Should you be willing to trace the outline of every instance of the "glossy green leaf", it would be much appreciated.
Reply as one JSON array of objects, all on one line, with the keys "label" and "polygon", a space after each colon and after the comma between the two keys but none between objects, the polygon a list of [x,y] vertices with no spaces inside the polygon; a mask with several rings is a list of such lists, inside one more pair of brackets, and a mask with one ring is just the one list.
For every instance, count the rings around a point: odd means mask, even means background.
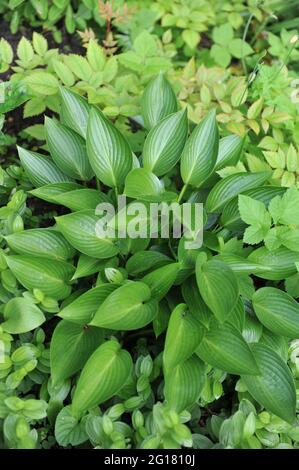
[{"label": "glossy green leaf", "polygon": [[71,288],[68,283],[74,271],[73,266],[65,262],[61,261],[45,259],[46,258],[33,257],[29,255],[14,255],[6,258],[7,264],[20,283],[27,289],[40,289],[45,295],[58,300],[66,298],[71,293]]},{"label": "glossy green leaf", "polygon": [[69,446],[67,445],[77,446],[83,443],[88,440],[88,436],[85,429],[86,423],[86,416],[80,421],[72,415],[72,409],[70,405],[69,405],[61,409],[58,415],[55,424],[55,436],[57,443],[61,446]]},{"label": "glossy green leaf", "polygon": [[167,404],[178,413],[189,408],[197,402],[205,382],[205,373],[204,364],[195,355],[185,361],[179,364],[167,374],[165,376],[165,382],[164,393]]},{"label": "glossy green leaf", "polygon": [[133,276],[139,275],[151,270],[159,268],[172,262],[171,258],[162,253],[158,251],[151,250],[149,251],[139,251],[129,258],[126,264],[126,269],[129,274]]},{"label": "glossy green leaf", "polygon": [[142,278],[142,282],[148,285],[151,290],[152,296],[158,300],[162,299],[167,293],[174,283],[176,279],[180,267],[179,263],[171,263],[164,266],[160,267],[154,270],[147,274]]},{"label": "glossy green leaf", "polygon": [[112,257],[118,253],[118,249],[111,238],[101,238],[97,235],[96,228],[96,223],[98,222],[99,218],[93,210],[84,210],[58,217],[55,218],[59,229],[71,245],[81,252],[89,256],[101,259]]},{"label": "glossy green leaf", "polygon": [[125,181],[125,185],[124,194],[129,197],[138,199],[140,201],[148,201],[152,202],[167,201],[171,201],[177,199],[177,194],[174,192],[165,192],[163,181],[159,180],[159,179],[155,174],[144,168],[135,168],[128,174]]},{"label": "glossy green leaf", "polygon": [[268,269],[256,272],[256,276],[264,279],[273,280],[281,280],[289,277],[297,272],[295,264],[297,262],[299,262],[299,253],[290,250],[284,247],[281,247],[275,250],[269,251],[266,247],[262,246],[262,247],[255,249],[248,257],[249,262],[255,262],[261,265],[267,266]]},{"label": "glossy green leaf", "polygon": [[124,386],[130,375],[133,366],[131,356],[126,350],[122,349],[117,341],[112,340],[104,343],[93,353],[86,363],[80,375],[73,399],[72,406],[72,411],[75,416],[82,416],[87,410],[104,402],[116,394]]},{"label": "glossy green leaf", "polygon": [[163,357],[163,361],[166,373],[172,371],[174,367],[188,359],[194,352],[202,340],[204,333],[204,329],[197,319],[196,316],[191,313],[186,304],[179,304],[173,311],[170,317],[166,335]]},{"label": "glossy green leaf", "polygon": [[200,323],[206,327],[208,327],[210,322],[211,318],[213,318],[213,314],[204,301],[198,290],[198,287],[194,276],[191,278],[187,279],[182,285],[181,289],[184,300],[192,314],[197,318]]},{"label": "glossy green leaf", "polygon": [[80,325],[85,325],[91,322],[91,321],[99,307],[103,302],[118,286],[114,284],[110,283],[100,285],[89,290],[78,297],[72,302],[62,309],[58,314],[58,316],[70,322],[76,323]]},{"label": "glossy green leaf", "polygon": [[220,322],[224,322],[238,301],[239,291],[238,283],[234,273],[224,262],[212,259],[203,265],[196,265],[196,279],[200,293],[204,301]]},{"label": "glossy green leaf", "polygon": [[97,328],[87,327],[75,324],[66,320],[62,320],[58,324],[55,329],[52,336],[50,347],[51,378],[54,386],[62,382],[76,373],[84,366],[89,357],[93,352],[104,340],[104,331]]},{"label": "glossy green leaf", "polygon": [[86,141],[87,145],[88,158],[95,173],[99,180],[108,186],[113,187],[122,187],[127,175],[132,168],[133,161],[132,152],[126,140],[120,132],[103,114],[99,109],[91,108],[88,124]]},{"label": "glossy green leaf", "polygon": [[282,335],[294,339],[299,338],[299,305],[291,296],[279,289],[271,287],[265,287],[256,291],[252,299],[254,310],[261,323],[267,328],[278,335]]},{"label": "glossy green leaf", "polygon": [[167,116],[177,111],[177,99],[169,83],[163,74],[161,72],[157,77],[151,80],[144,90],[141,103],[141,110],[145,126],[148,130],[153,127],[160,121]]},{"label": "glossy green leaf", "polygon": [[87,181],[91,179],[94,174],[89,162],[86,151],[85,140],[74,131],[54,120],[46,117],[45,120],[46,140],[52,157],[57,167],[71,178]]},{"label": "glossy green leaf", "polygon": [[47,229],[29,229],[9,235],[5,238],[11,250],[18,254],[22,254],[60,260],[64,261],[74,256],[75,251],[60,233],[55,230]]},{"label": "glossy green leaf", "polygon": [[152,321],[158,311],[158,305],[157,300],[151,297],[151,290],[145,283],[129,281],[117,289],[108,296],[99,307],[90,324],[94,326],[118,330],[132,330],[141,328]]},{"label": "glossy green leaf", "polygon": [[109,198],[105,194],[100,191],[93,189],[87,188],[81,189],[76,189],[72,191],[64,192],[53,197],[53,203],[55,198],[55,203],[66,207],[73,211],[79,211],[87,209],[96,209],[97,205],[102,203],[109,202]]},{"label": "glossy green leaf", "polygon": [[255,400],[263,406],[269,411],[273,413],[289,423],[292,424],[295,419],[296,399],[296,392],[293,378],[288,367],[276,352],[267,346],[262,344],[254,344],[251,348],[260,371],[260,375],[242,375],[242,379],[245,383],[248,390]]},{"label": "glossy green leaf", "polygon": [[30,191],[30,195],[31,194],[36,197],[51,203],[56,203],[56,197],[64,193],[70,192],[77,189],[82,189],[82,185],[81,187],[78,183],[63,182],[61,183],[54,183],[46,184],[40,187]]},{"label": "glossy green leaf", "polygon": [[201,186],[204,182],[211,174],[215,166],[217,158],[219,143],[218,127],[217,127],[215,110],[212,110],[201,123],[197,125],[188,139],[181,157],[181,175],[185,184],[197,187]]},{"label": "glossy green leaf", "polygon": [[238,162],[241,156],[242,151],[244,143],[244,139],[236,135],[229,135],[220,139],[219,144],[219,148],[216,163],[215,170],[219,170],[227,166],[235,166]]},{"label": "glossy green leaf", "polygon": [[4,322],[1,323],[1,327],[8,333],[15,334],[25,333],[29,331],[33,330],[43,324],[46,320],[44,315],[42,311],[34,304],[28,299],[21,297],[15,297],[8,302],[5,306],[3,314],[4,316]]},{"label": "glossy green leaf", "polygon": [[219,324],[214,321],[211,325],[209,330],[204,337],[196,351],[196,354],[204,361],[217,368],[232,374],[258,374],[259,370],[254,357],[248,345],[237,328],[227,322],[223,324]]},{"label": "glossy green leaf", "polygon": [[31,183],[37,187],[42,186],[46,184],[53,183],[68,182],[73,181],[69,177],[58,168],[50,158],[50,157],[39,154],[35,152],[32,152],[18,146],[18,152],[21,163]]},{"label": "glossy green leaf", "polygon": [[158,176],[165,174],[173,168],[178,161],[183,150],[187,136],[188,130],[188,123],[186,110],[181,110],[164,118],[163,120],[158,122],[150,131],[146,139],[144,144],[142,157],[144,168]]},{"label": "glossy green leaf", "polygon": [[80,135],[85,139],[86,138],[87,126],[89,114],[90,109],[86,99],[78,94],[71,91],[65,88],[61,88],[60,92],[62,100],[61,109],[61,120],[64,125],[70,128],[76,132]]},{"label": "glossy green leaf", "polygon": [[221,180],[213,187],[208,196],[205,207],[208,212],[220,212],[224,205],[236,196],[250,189],[258,187],[262,185],[270,178],[271,174],[270,172],[258,172],[256,173],[239,173],[231,175]]},{"label": "glossy green leaf", "polygon": [[100,271],[100,269],[104,268],[106,264],[110,260],[101,260],[91,257],[88,256],[82,253],[79,257],[77,265],[76,270],[72,278],[72,280],[77,279],[84,277],[89,276]]}]

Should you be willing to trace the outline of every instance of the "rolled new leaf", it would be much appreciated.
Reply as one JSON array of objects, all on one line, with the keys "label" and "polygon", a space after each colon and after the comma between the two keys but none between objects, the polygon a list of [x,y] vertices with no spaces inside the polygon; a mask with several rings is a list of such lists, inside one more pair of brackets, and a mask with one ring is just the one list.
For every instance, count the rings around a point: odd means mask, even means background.
[{"label": "rolled new leaf", "polygon": [[165,374],[165,384],[164,391],[165,399],[169,407],[173,409],[179,413],[195,404],[199,398],[205,382],[205,367],[202,361],[194,355],[185,361],[179,364],[167,374]]},{"label": "rolled new leaf", "polygon": [[87,410],[99,405],[115,395],[125,384],[130,376],[133,365],[131,356],[126,350],[122,349],[117,341],[113,340],[104,343],[90,356],[83,369],[79,378],[75,391],[72,404],[72,412],[75,417],[81,417]]},{"label": "rolled new leaf", "polygon": [[129,145],[126,140],[120,132],[103,114],[98,108],[92,108],[89,116],[86,141],[88,157],[91,165],[96,175],[100,181],[110,187],[115,187],[119,188],[123,186],[126,176],[132,168],[133,162],[132,152]]},{"label": "rolled new leaf", "polygon": [[55,164],[50,157],[42,155],[38,153],[29,151],[21,147],[17,147],[20,160],[23,167],[30,181],[33,185],[37,187],[52,183],[70,182],[73,180],[59,169]]},{"label": "rolled new leaf", "polygon": [[296,417],[296,391],[293,377],[289,368],[277,353],[272,349],[265,345],[257,343],[251,346],[252,351],[261,374],[255,375],[242,375],[242,378],[249,392],[257,402],[264,406],[269,411],[291,424],[293,423]]},{"label": "rolled new leaf", "polygon": [[90,165],[87,155],[85,141],[82,137],[72,130],[53,119],[46,117],[45,120],[46,140],[52,157],[57,166],[66,174],[72,178],[87,181],[95,175]]},{"label": "rolled new leaf", "polygon": [[180,363],[182,363],[192,355],[202,340],[204,333],[204,328],[190,311],[186,304],[179,304],[173,311],[170,317],[166,336],[163,357],[163,361],[166,373],[171,370]]},{"label": "rolled new leaf", "polygon": [[188,139],[181,157],[181,175],[185,185],[190,185],[196,187],[200,187],[211,174],[215,166],[217,158],[219,143],[219,137],[215,110],[212,110],[201,123],[197,125]]},{"label": "rolled new leaf", "polygon": [[204,361],[217,368],[232,374],[252,374],[254,375],[259,374],[259,369],[254,356],[246,342],[239,331],[234,326],[227,322],[221,325],[215,321],[211,325],[209,330],[205,335],[200,344],[196,350],[196,354]]},{"label": "rolled new leaf", "polygon": [[61,320],[57,325],[53,333],[50,346],[50,354],[51,376],[52,382],[54,386],[62,382],[76,373],[83,367],[90,356],[94,351],[104,340],[104,331],[97,328],[87,328],[82,325],[78,325],[74,323],[65,320]]},{"label": "rolled new leaf", "polygon": [[145,283],[141,282],[128,281],[113,292],[105,299],[98,309],[90,325],[117,330],[132,330],[141,328],[151,322],[158,312],[158,304],[157,300],[151,297],[151,290]]},{"label": "rolled new leaf", "polygon": [[187,136],[188,130],[188,124],[186,109],[177,112],[168,116],[154,126],[149,133],[144,144],[142,158],[144,168],[154,173],[158,176],[165,174],[173,168],[178,161],[183,150]]},{"label": "rolled new leaf", "polygon": [[153,127],[160,121],[167,116],[177,111],[177,100],[171,86],[163,74],[161,72],[156,78],[152,79],[146,87],[143,93],[141,103],[141,110],[145,126],[148,130]]},{"label": "rolled new leaf", "polygon": [[196,279],[200,293],[205,303],[214,314],[217,319],[222,323],[226,320],[238,301],[239,295],[239,288],[237,279],[233,271],[224,262],[213,259],[202,265],[198,263],[196,265]]},{"label": "rolled new leaf", "polygon": [[257,316],[262,324],[271,331],[279,336],[282,335],[292,339],[295,339],[299,337],[299,304],[291,296],[279,289],[271,287],[265,287],[256,291],[252,299],[254,309]]}]

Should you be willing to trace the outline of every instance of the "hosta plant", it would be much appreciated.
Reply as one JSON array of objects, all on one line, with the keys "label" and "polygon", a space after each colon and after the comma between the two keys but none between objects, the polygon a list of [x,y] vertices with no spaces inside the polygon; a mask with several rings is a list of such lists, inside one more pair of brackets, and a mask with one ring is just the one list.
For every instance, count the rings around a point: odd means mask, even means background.
[{"label": "hosta plant", "polygon": [[[299,309],[296,288],[298,252],[295,246],[297,233],[297,208],[298,190],[294,187],[288,192],[273,184],[272,171],[241,172],[220,178],[218,171],[241,161],[245,141],[238,136],[219,133],[214,110],[210,111],[198,125],[188,123],[186,109],[180,109],[170,83],[160,75],[149,83],[142,97],[142,114],[147,133],[142,151],[134,154],[127,140],[97,106],[92,106],[81,96],[66,88],[60,88],[61,105],[60,119],[45,117],[47,155],[18,147],[20,161],[29,181],[27,191],[19,189],[2,209],[1,276],[1,327],[6,349],[3,384],[5,411],[2,416],[4,441],[7,447],[39,446],[53,434],[61,447],[82,445],[100,448],[176,448],[209,446],[208,423],[205,407],[212,402],[216,415],[226,394],[242,393],[250,405],[237,418],[247,423],[245,440],[230,437],[231,421],[218,422],[213,436],[224,447],[235,446],[252,447],[256,443],[254,421],[257,412],[273,416],[289,429],[296,429],[296,394],[294,367],[290,368],[287,361],[288,342],[299,337]],[[42,385],[39,403],[30,405],[28,396],[20,402],[18,396],[25,377],[36,380],[35,367],[48,374],[48,344],[51,376]],[[24,428],[18,421],[21,414],[29,427],[32,415],[26,411],[30,406],[39,408],[36,419],[46,419],[47,433],[38,437],[32,429],[30,442],[22,441]],[[26,217],[33,200],[53,209],[55,216],[42,221],[39,227],[29,226]],[[11,337],[26,335],[41,327],[47,331],[47,337],[30,338],[24,350],[9,357]],[[159,214],[154,231],[150,230],[153,206],[172,211],[169,223],[171,229],[165,236],[165,218]],[[200,226],[194,224],[199,203],[203,204]],[[186,222],[180,210],[188,206],[192,215]],[[184,226],[180,238],[173,229],[178,226]],[[197,424],[204,422],[204,433]]]}]

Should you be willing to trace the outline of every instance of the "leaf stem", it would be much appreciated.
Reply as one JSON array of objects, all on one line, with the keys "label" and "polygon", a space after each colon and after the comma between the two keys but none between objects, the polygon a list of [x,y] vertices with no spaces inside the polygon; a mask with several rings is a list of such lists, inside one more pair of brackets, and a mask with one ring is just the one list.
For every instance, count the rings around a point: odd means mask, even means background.
[{"label": "leaf stem", "polygon": [[243,40],[242,44],[241,45],[241,61],[244,73],[247,77],[248,73],[248,72],[245,60],[243,54],[243,46],[245,41],[246,43],[246,38],[251,21],[253,17],[253,13],[251,13],[249,17],[245,26],[245,27],[242,40]]},{"label": "leaf stem", "polygon": [[188,184],[184,184],[184,186],[182,188],[178,197],[178,202],[179,204],[187,188]]}]

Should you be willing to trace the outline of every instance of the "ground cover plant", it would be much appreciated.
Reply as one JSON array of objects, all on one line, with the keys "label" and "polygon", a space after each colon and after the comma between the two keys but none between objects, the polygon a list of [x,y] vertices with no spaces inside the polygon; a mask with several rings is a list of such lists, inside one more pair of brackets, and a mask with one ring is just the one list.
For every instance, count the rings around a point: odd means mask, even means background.
[{"label": "ground cover plant", "polygon": [[[145,1],[139,2],[51,2],[0,2],[6,33],[0,40],[0,159],[0,448],[56,448],[137,449],[298,448],[299,437],[298,404],[299,378],[299,159],[297,2],[242,2]],[[156,220],[151,211],[158,208]]]}]

